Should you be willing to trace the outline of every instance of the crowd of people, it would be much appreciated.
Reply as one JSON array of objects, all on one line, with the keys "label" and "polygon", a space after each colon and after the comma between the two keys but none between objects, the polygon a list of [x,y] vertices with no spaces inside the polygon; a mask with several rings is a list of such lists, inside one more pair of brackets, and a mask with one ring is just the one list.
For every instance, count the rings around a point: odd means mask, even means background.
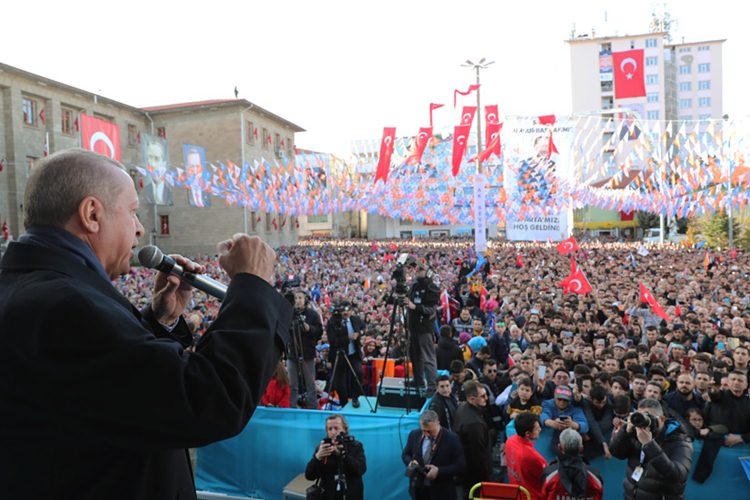
[{"label": "crowd of people", "polygon": [[[492,242],[484,257],[476,256],[467,240],[428,240],[420,241],[302,240],[298,246],[278,249],[276,286],[297,295],[301,347],[288,351],[289,383],[295,388],[284,406],[332,409],[375,393],[373,360],[387,355],[402,366],[411,360],[413,382],[425,391],[442,428],[459,435],[465,453],[464,486],[514,473],[505,448],[523,414],[533,414],[540,428],[552,429],[557,456],[571,455],[580,438],[580,460],[601,456],[634,459],[624,492],[630,496],[635,483],[643,490],[680,495],[693,458],[698,461],[693,478],[701,483],[709,477],[719,448],[750,442],[750,400],[748,396],[750,297],[747,254],[637,243],[589,241],[571,255],[561,255],[551,243]],[[640,439],[628,417],[635,411],[652,414],[654,443],[660,451],[632,457]],[[405,318],[391,325],[396,270],[402,254],[409,254]],[[198,336],[219,309],[213,298],[198,299],[186,317]],[[148,302],[149,271],[136,270],[120,285],[133,302]],[[564,293],[560,283],[571,271],[571,257],[587,277],[594,291],[587,294]],[[661,316],[643,299],[638,282],[645,284],[665,312]],[[420,279],[428,279],[436,296],[429,305],[425,294],[414,293]],[[540,495],[545,463],[539,462],[538,473],[526,486]],[[681,444],[698,439],[705,442],[700,457],[693,457]],[[211,257],[195,259],[219,280],[221,273]],[[425,338],[434,351],[434,374],[424,352]],[[534,430],[526,421],[521,439],[533,442]],[[405,331],[423,328],[429,318],[429,335]],[[354,370],[335,368],[337,356]],[[670,456],[669,450],[679,450],[679,456]]]}]

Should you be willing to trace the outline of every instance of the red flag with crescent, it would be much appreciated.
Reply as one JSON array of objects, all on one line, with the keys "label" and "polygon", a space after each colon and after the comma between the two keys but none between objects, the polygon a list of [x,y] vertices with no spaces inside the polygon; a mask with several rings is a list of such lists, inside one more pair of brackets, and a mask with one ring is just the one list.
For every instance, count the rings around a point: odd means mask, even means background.
[{"label": "red flag with crescent", "polygon": [[429,108],[430,127],[433,127],[433,111],[440,108],[444,106],[444,104],[434,103],[430,103]]},{"label": "red flag with crescent", "polygon": [[492,123],[488,122],[486,126],[486,149],[489,150],[489,154],[495,154],[499,159],[501,155],[501,144],[500,135],[503,125],[502,123]]},{"label": "red flag with crescent", "polygon": [[453,149],[452,162],[452,173],[454,177],[457,176],[460,170],[460,166],[467,146],[468,138],[470,131],[470,125],[459,125],[454,127]]},{"label": "red flag with crescent", "polygon": [[81,143],[83,148],[92,151],[96,152],[118,161],[121,160],[120,133],[119,125],[81,113]]},{"label": "red flag with crescent", "polygon": [[396,127],[385,127],[383,131],[383,137],[382,137],[378,164],[376,171],[375,182],[381,179],[386,183],[389,172],[391,158],[394,146]]},{"label": "red flag with crescent", "polygon": [[415,139],[415,149],[413,154],[407,159],[407,163],[412,164],[419,164],[426,146],[429,142],[432,137],[432,127],[421,127]]},{"label": "red flag with crescent", "polygon": [[667,321],[670,321],[670,318],[658,303],[653,295],[642,282],[639,282],[640,290],[640,301],[643,303],[647,303],[652,309],[653,313]]},{"label": "red flag with crescent", "polygon": [[613,63],[614,81],[615,86],[614,91],[616,99],[642,97],[646,95],[644,72],[644,49],[636,49],[622,52],[612,52]]},{"label": "red flag with crescent", "polygon": [[549,126],[549,135],[548,154],[548,158],[550,158],[552,153],[559,153],[553,141],[553,129],[556,122],[556,117],[553,113],[553,115],[543,115],[538,117],[538,120],[541,125]]},{"label": "red flag with crescent", "polygon": [[579,249],[577,242],[573,236],[569,237],[569,238],[558,243],[556,250],[562,255],[566,255],[570,253]]},{"label": "red flag with crescent", "polygon": [[563,288],[563,293],[587,294],[593,290],[584,272],[580,268],[576,268],[569,276],[560,283]]},{"label": "red flag with crescent", "polygon": [[499,123],[499,119],[498,106],[497,104],[493,105],[485,105],[485,124],[495,124]]},{"label": "red flag with crescent", "polygon": [[461,125],[467,125],[471,126],[477,110],[477,106],[464,106],[463,109],[461,119]]}]

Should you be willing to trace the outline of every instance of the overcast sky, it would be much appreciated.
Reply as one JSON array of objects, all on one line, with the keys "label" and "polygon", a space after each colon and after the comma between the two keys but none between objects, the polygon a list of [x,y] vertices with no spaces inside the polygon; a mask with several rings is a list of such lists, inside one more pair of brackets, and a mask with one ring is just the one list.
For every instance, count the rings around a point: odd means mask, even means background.
[{"label": "overcast sky", "polygon": [[[446,103],[446,109],[435,112],[436,128],[453,125],[452,104],[454,88],[464,90],[475,80],[474,72],[459,65],[467,59],[496,61],[482,73],[482,104],[498,103],[501,114],[569,114],[571,101],[568,39],[574,24],[578,33],[589,33],[595,27],[598,36],[646,33],[653,9],[662,10],[664,3],[645,0],[520,1],[367,0],[323,1],[134,1],[115,3],[68,0],[63,2],[6,0],[1,8],[3,21],[0,61],[137,107],[218,98],[233,98],[235,84],[243,97],[307,129],[295,141],[301,147],[347,155],[352,139],[380,138],[383,126],[396,126],[398,135],[414,135],[419,126],[427,126],[429,102]],[[748,7],[743,2],[682,0],[667,5],[677,24],[674,41],[728,38],[724,48],[724,112],[736,118],[750,114],[745,65],[750,39],[746,22]]]}]

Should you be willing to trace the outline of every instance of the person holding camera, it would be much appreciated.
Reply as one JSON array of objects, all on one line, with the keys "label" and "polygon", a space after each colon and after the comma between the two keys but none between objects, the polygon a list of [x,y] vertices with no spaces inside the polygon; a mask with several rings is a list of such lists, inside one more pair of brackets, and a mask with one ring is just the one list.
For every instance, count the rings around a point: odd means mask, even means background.
[{"label": "person holding camera", "polygon": [[465,466],[465,460],[463,448],[457,434],[441,426],[437,413],[431,410],[425,410],[420,417],[420,429],[415,429],[409,434],[407,443],[402,453],[402,460],[407,467],[406,474],[410,479],[410,495],[415,500],[456,500],[456,494],[455,477],[463,473]]},{"label": "person holding camera", "polygon": [[[317,401],[315,385],[315,369],[316,345],[322,334],[322,324],[319,314],[314,310],[307,306],[306,294],[299,290],[294,292],[294,307],[291,330],[292,336],[292,346],[287,361],[287,367],[290,384],[290,401],[291,407],[298,407],[317,409]],[[304,389],[303,394],[299,393],[300,385]]]},{"label": "person holding camera", "polygon": [[678,421],[665,418],[661,402],[647,397],[639,402],[637,411],[632,413],[627,422],[618,421],[609,447],[613,457],[628,460],[626,477],[623,483],[625,499],[683,499],[686,484],[692,461],[692,444],[687,434]]},{"label": "person holding camera", "polygon": [[331,392],[336,391],[340,399],[341,407],[345,406],[349,399],[353,399],[352,407],[359,407],[358,397],[362,394],[360,390],[363,378],[362,361],[361,335],[365,328],[364,321],[354,314],[348,302],[343,302],[334,307],[333,313],[326,326],[326,331],[330,346],[329,358],[333,368],[331,384]]},{"label": "person holding camera", "polygon": [[362,500],[364,496],[364,487],[362,477],[366,471],[366,459],[363,445],[353,437],[349,435],[348,423],[343,415],[331,415],[326,418],[325,425],[326,436],[316,448],[313,456],[306,466],[305,477],[309,480],[315,480],[318,487],[310,487],[315,491],[308,491],[307,499],[344,500]]},{"label": "person holding camera", "polygon": [[416,279],[410,289],[404,304],[407,312],[407,320],[410,343],[409,347],[413,368],[415,386],[421,388],[426,380],[428,396],[432,395],[435,391],[437,374],[437,367],[435,347],[435,319],[440,289],[427,274],[431,274],[426,260],[421,260],[414,265],[409,266],[410,270],[416,267]]}]

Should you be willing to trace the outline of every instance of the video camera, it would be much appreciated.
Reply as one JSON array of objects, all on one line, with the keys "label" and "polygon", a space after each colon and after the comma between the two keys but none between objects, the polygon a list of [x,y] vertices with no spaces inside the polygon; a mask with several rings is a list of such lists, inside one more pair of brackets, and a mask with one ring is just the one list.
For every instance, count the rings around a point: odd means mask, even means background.
[{"label": "video camera", "polygon": [[406,278],[405,267],[417,266],[416,259],[407,253],[401,253],[396,261],[396,267],[393,271],[391,277],[392,280],[396,281],[396,285],[394,291],[395,295],[404,296],[408,294],[408,288],[406,284]]},{"label": "video camera", "polygon": [[324,438],[323,442],[330,445],[335,445],[337,446],[352,442],[356,439],[352,436],[348,435],[341,431],[336,437],[332,439],[328,437]]},{"label": "video camera", "polygon": [[301,281],[299,277],[294,275],[291,275],[282,281],[281,289],[281,293],[290,304],[294,307],[294,293],[297,289],[301,287]]}]

